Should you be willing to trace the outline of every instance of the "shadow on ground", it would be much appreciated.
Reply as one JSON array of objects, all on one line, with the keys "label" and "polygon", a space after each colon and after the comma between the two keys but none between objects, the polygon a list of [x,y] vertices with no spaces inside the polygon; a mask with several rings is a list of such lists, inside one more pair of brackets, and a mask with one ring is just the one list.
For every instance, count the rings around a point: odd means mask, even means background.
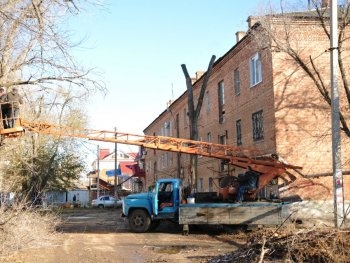
[{"label": "shadow on ground", "polygon": [[[114,233],[129,232],[127,220],[121,216],[122,213],[121,208],[100,209],[86,208],[74,208],[72,209],[64,209],[60,214],[61,222],[57,227],[57,231],[68,233]],[[190,234],[198,234],[205,233],[209,235],[217,235],[221,233],[227,232],[227,229],[219,226],[214,226],[206,225],[202,226],[190,226]],[[182,227],[176,223],[168,221],[163,221],[157,228],[152,231],[154,233],[182,234]]]}]

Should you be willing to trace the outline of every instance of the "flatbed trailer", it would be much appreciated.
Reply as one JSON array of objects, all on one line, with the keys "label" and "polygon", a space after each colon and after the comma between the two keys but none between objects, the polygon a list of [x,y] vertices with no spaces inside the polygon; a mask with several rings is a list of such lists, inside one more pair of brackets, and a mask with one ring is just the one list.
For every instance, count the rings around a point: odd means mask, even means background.
[{"label": "flatbed trailer", "polygon": [[277,226],[282,224],[282,209],[283,203],[263,202],[246,202],[242,203],[209,203],[181,204],[179,207],[179,224],[183,226],[183,230],[184,234],[188,234],[189,229],[189,225],[203,225],[207,224],[228,225],[264,226]]}]

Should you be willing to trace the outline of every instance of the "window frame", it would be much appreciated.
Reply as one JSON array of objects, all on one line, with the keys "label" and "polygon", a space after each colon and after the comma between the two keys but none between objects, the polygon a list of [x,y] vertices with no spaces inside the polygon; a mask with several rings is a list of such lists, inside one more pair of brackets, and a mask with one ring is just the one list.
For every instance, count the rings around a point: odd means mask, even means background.
[{"label": "window frame", "polygon": [[236,96],[240,95],[240,83],[241,85],[240,78],[240,73],[239,68],[238,68],[234,70],[234,91]]},{"label": "window frame", "polygon": [[161,157],[162,168],[166,168],[169,167],[169,154],[170,153],[166,152],[162,154]]},{"label": "window frame", "polygon": [[165,121],[162,126],[161,130],[161,134],[162,136],[166,136],[171,137],[172,135],[172,122],[170,121]]},{"label": "window frame", "polygon": [[207,142],[210,143],[212,142],[212,136],[211,132],[208,132],[207,135]]},{"label": "window frame", "polygon": [[210,111],[210,105],[211,107],[210,102],[210,98],[209,93],[207,90],[205,97],[206,108],[206,112],[209,113]]},{"label": "window frame", "polygon": [[220,124],[224,123],[225,119],[225,89],[224,80],[221,80],[218,84],[218,102],[219,118],[219,122]]},{"label": "window frame", "polygon": [[252,116],[252,120],[253,136],[253,140],[254,142],[263,140],[264,138],[264,125],[263,110],[259,110],[259,111],[253,113]]},{"label": "window frame", "polygon": [[199,178],[199,190],[200,192],[204,192],[204,178]]},{"label": "window frame", "polygon": [[236,142],[237,146],[243,145],[242,144],[242,121],[243,120],[240,119],[236,120]]},{"label": "window frame", "polygon": [[185,107],[183,110],[183,123],[185,128],[189,127],[188,126],[188,117],[187,110]]},{"label": "window frame", "polygon": [[255,86],[261,82],[262,82],[262,68],[261,57],[258,51],[250,59],[250,83],[251,87]]}]

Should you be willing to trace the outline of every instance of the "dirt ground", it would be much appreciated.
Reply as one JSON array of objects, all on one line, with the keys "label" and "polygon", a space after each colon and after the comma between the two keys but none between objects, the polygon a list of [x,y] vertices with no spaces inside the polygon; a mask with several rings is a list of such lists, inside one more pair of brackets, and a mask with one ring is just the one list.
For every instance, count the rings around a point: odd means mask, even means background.
[{"label": "dirt ground", "polygon": [[44,263],[61,262],[68,263],[85,262],[83,263],[98,262],[136,263],[149,262],[207,262],[211,257],[233,251],[238,247],[245,242],[243,234],[241,240],[237,234],[233,240],[232,234],[227,233],[227,229],[206,226],[198,227],[194,229],[190,228],[190,233],[188,236],[182,235],[182,229],[176,224],[169,222],[162,223],[157,229],[152,232],[139,234],[140,233],[132,233],[128,231],[127,221],[121,217],[121,208],[117,209],[71,209],[65,210],[62,214],[63,223],[58,228],[59,233],[56,245],[44,246],[38,248],[19,251],[7,259],[8,262],[27,263],[32,263],[37,262]]}]

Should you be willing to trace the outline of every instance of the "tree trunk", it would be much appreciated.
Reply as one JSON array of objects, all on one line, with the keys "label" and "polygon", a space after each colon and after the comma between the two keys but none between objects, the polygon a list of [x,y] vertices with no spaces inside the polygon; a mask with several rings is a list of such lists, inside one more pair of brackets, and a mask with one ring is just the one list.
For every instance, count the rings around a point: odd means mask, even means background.
[{"label": "tree trunk", "polygon": [[[188,110],[190,126],[190,140],[198,140],[198,120],[203,102],[205,93],[214,62],[217,56],[213,55],[209,63],[207,71],[204,76],[204,77],[200,92],[197,102],[197,106],[194,105],[193,88],[191,77],[189,75],[185,64],[181,65],[183,72],[185,76],[187,89],[188,99]],[[190,161],[191,167],[191,177],[190,179],[191,189],[196,190],[197,188],[197,173],[198,155],[191,155]]]}]

